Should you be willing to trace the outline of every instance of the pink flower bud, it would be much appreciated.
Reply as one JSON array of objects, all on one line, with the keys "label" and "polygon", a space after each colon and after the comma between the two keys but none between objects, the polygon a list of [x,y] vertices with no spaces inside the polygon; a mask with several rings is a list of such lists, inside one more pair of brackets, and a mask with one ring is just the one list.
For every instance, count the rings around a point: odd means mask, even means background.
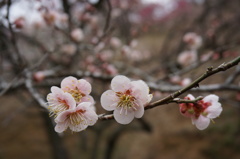
[{"label": "pink flower bud", "polygon": [[79,28],[75,28],[77,29],[72,30],[71,34],[70,34],[72,39],[77,42],[81,42],[84,38],[84,36],[83,31]]}]

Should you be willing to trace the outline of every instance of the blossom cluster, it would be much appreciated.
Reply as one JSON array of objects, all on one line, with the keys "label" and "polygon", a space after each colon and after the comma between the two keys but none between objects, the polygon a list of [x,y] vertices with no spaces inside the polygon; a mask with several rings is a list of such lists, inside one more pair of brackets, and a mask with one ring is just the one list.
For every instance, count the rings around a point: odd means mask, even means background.
[{"label": "blossom cluster", "polygon": [[[195,103],[182,103],[179,105],[180,109],[180,112],[183,116],[191,118],[192,122],[193,125],[197,125],[195,126],[200,130],[206,129],[210,123],[210,119],[211,120],[217,117],[221,114],[222,110],[222,106],[221,105],[218,101],[219,101],[219,97],[215,95],[212,94],[207,96]],[[190,100],[195,100],[195,97],[192,95],[190,94],[186,96],[185,99]]]},{"label": "blossom cluster", "polygon": [[[55,86],[51,86],[51,93],[48,94],[47,98],[48,104],[48,108],[50,112],[50,116],[54,116],[56,124],[55,131],[60,133],[64,131],[69,127],[73,131],[78,132],[83,130],[90,126],[94,125],[97,122],[98,118],[94,104],[96,103],[91,95],[90,95],[92,88],[90,83],[83,79],[79,79],[70,76],[62,80],[60,88]],[[152,100],[152,94],[149,93],[149,88],[143,80],[132,81],[124,75],[116,75],[111,82],[111,89],[104,92],[101,96],[100,102],[103,108],[108,111],[113,111],[113,116],[118,123],[123,124],[128,124],[135,118],[141,118],[144,114],[145,106]],[[211,94],[202,99],[195,102],[195,97],[190,94],[184,98],[191,101],[179,104],[180,112],[183,116],[191,118],[193,124],[200,130],[207,128],[211,120],[217,117],[221,114],[222,110],[221,104],[217,101],[219,100],[218,96]]]},{"label": "blossom cluster", "polygon": [[[91,86],[90,83],[83,79],[78,80],[73,77],[66,77],[61,83],[61,89],[55,86],[51,87],[51,93],[49,93],[47,97],[48,103],[48,108],[50,112],[50,116],[54,116],[56,124],[55,131],[61,133],[69,127],[72,131],[78,132],[83,130],[92,125],[96,123],[98,117],[95,111],[94,103],[95,103],[93,98],[90,94],[91,90]],[[101,97],[101,103],[103,108],[109,111],[114,111],[114,117],[118,123],[123,124],[127,124],[131,122],[134,117],[139,118],[143,117],[144,111],[144,106],[149,103],[152,98],[152,94],[149,94],[149,89],[146,83],[141,80],[135,81],[131,81],[126,76],[119,75],[114,77],[111,83],[112,90],[108,90],[103,93]]]},{"label": "blossom cluster", "polygon": [[55,131],[60,133],[67,129],[68,127],[73,131],[77,132],[81,131],[85,129],[90,125],[90,126],[95,124],[98,118],[98,117],[95,111],[94,102],[93,98],[89,95],[91,91],[91,87],[90,83],[83,79],[77,80],[76,78],[72,77],[66,77],[61,83],[61,88],[54,86],[51,87],[51,93],[48,94],[47,98],[48,104],[48,108],[50,112],[50,115],[55,117],[56,126],[55,127]]}]

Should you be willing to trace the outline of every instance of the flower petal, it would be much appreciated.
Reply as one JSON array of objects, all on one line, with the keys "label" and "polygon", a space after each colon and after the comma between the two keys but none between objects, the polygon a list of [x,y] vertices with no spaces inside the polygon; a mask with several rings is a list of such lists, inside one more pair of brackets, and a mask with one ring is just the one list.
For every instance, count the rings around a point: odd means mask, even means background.
[{"label": "flower petal", "polygon": [[[124,107],[119,107],[115,109],[114,112],[114,117],[117,122],[121,124],[129,124],[134,118],[134,111],[131,109],[127,109],[127,110],[123,108]],[[127,114],[126,112],[127,111]]]},{"label": "flower petal", "polygon": [[116,95],[116,93],[115,92],[111,90],[108,90],[104,92],[101,96],[100,102],[101,102],[102,107],[106,110],[111,111],[115,109],[118,103],[119,99]]},{"label": "flower petal", "polygon": [[148,103],[149,99],[149,88],[145,82],[141,80],[137,80],[139,81],[132,81],[131,84],[132,95],[139,100],[140,100],[143,105],[146,105],[144,104]]},{"label": "flower petal", "polygon": [[204,102],[211,102],[209,103],[218,102],[219,101],[219,97],[213,94],[212,94],[210,95],[209,95],[204,98],[203,99]]},{"label": "flower petal", "polygon": [[87,95],[83,97],[82,97],[80,102],[89,102],[93,104],[95,103],[95,102],[92,96],[88,95]]},{"label": "flower petal", "polygon": [[194,100],[196,98],[191,94],[189,94],[185,97],[187,97],[191,100]]},{"label": "flower petal", "polygon": [[86,123],[83,122],[78,125],[71,125],[70,123],[69,127],[72,131],[77,132],[79,132],[86,129],[88,126]]},{"label": "flower petal", "polygon": [[61,83],[61,88],[62,90],[67,92],[72,89],[76,89],[74,88],[76,87],[78,82],[76,78],[71,76],[64,78]]},{"label": "flower petal", "polygon": [[80,92],[86,95],[90,94],[90,93],[92,89],[91,84],[87,81],[83,79],[81,79],[77,81],[77,86],[76,84],[77,88],[81,91]]},{"label": "flower petal", "polygon": [[207,110],[204,110],[208,113],[207,117],[212,119],[217,117],[221,114],[222,110],[222,107],[220,103],[218,102],[213,102],[212,105],[205,109]]},{"label": "flower petal", "polygon": [[61,98],[66,101],[66,104],[70,107],[67,109],[72,109],[76,107],[76,102],[74,98],[73,99],[72,95],[66,92],[62,95],[65,95]]},{"label": "flower petal", "polygon": [[55,131],[59,133],[61,133],[66,130],[68,126],[68,122],[58,122],[55,127]]},{"label": "flower petal", "polygon": [[75,111],[74,109],[69,109],[67,110],[66,110],[62,112],[59,114],[58,115],[55,119],[56,124],[57,123],[60,122],[64,122],[67,118],[68,114],[69,114]]},{"label": "flower petal", "polygon": [[125,76],[121,75],[117,75],[119,76],[115,76],[112,80],[111,83],[111,87],[113,91],[118,92],[124,92],[130,88],[130,79],[129,79]]},{"label": "flower petal", "polygon": [[138,105],[137,107],[136,105],[137,110],[135,110],[135,112],[134,116],[137,118],[141,118],[144,114],[144,106],[139,104]]},{"label": "flower petal", "polygon": [[87,124],[91,126],[95,124],[96,123],[98,119],[98,115],[96,114],[94,110],[89,109],[89,110],[84,113],[84,117],[86,118],[87,122]]},{"label": "flower petal", "polygon": [[51,92],[55,94],[61,94],[62,92],[62,91],[59,87],[53,86],[51,88]]},{"label": "flower petal", "polygon": [[210,119],[201,115],[200,115],[198,119],[196,119],[192,118],[192,123],[196,125],[196,126],[199,130],[203,130],[207,128],[210,123]]}]

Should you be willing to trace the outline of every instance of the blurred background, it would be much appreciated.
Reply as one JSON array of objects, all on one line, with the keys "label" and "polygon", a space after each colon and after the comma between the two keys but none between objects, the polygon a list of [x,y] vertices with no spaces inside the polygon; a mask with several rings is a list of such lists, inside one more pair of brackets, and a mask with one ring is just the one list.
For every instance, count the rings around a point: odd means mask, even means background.
[{"label": "blurred background", "polygon": [[88,80],[92,85],[92,95],[96,102],[96,109],[98,114],[107,113],[101,106],[99,100],[102,93],[109,88],[111,80],[115,75],[120,74],[136,79],[141,79],[147,82],[153,95],[153,102],[160,99],[187,85],[204,73],[209,66],[216,67],[224,62],[228,62],[240,55],[240,14],[239,10],[240,1],[234,0],[0,0],[0,127],[0,159],[107,159],[128,159],[132,158],[141,159],[236,159],[240,158],[240,76],[240,70],[239,66],[212,76],[200,83],[200,88],[194,89],[180,96],[183,99],[189,92],[196,96],[205,96],[213,93],[218,95],[223,107],[223,111],[220,117],[214,120],[206,130],[200,131],[192,124],[190,119],[183,117],[179,112],[179,106],[175,104],[168,104],[145,111],[144,118],[136,119],[128,125],[121,125],[113,120],[99,121],[93,126],[79,133],[74,133],[68,130],[61,134],[57,134],[54,130],[54,123],[46,107],[46,98],[51,86],[60,86],[60,82],[64,77],[71,76]]}]

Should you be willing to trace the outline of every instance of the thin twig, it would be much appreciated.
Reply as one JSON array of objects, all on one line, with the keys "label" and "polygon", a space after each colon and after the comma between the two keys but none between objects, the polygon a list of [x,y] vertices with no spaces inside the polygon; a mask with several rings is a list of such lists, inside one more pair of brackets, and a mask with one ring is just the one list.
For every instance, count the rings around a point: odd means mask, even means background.
[{"label": "thin twig", "polygon": [[[162,105],[175,102],[177,101],[173,99],[179,96],[189,90],[195,87],[199,87],[199,83],[210,76],[222,71],[225,71],[233,67],[234,66],[238,65],[238,64],[240,61],[240,56],[233,60],[225,64],[226,63],[221,64],[221,65],[214,69],[213,67],[209,67],[206,72],[190,84],[187,86],[162,99],[155,102],[151,103],[146,106],[145,105],[145,110],[149,109]],[[99,119],[102,120],[114,119],[112,113],[111,115],[99,115]],[[104,117],[106,116],[106,118]]]}]

